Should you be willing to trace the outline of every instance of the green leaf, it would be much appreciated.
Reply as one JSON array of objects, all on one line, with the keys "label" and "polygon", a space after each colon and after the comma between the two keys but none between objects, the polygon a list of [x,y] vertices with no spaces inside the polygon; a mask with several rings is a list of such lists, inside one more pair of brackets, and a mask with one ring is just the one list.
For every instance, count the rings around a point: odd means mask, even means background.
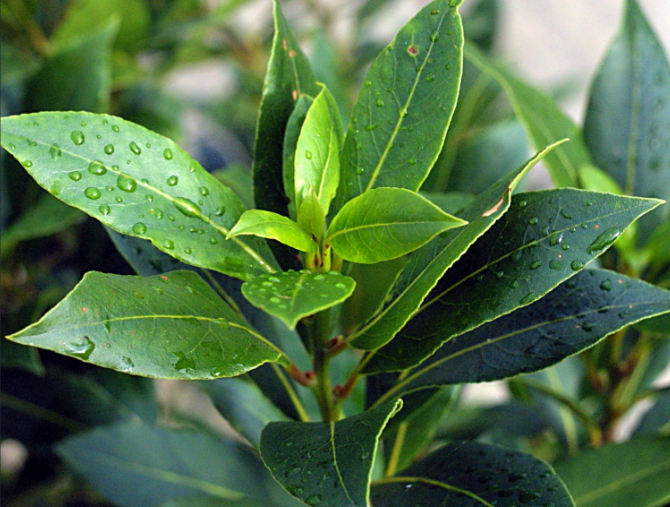
[{"label": "green leaf", "polygon": [[245,209],[240,200],[172,141],[139,126],[113,116],[70,112],[64,113],[40,113],[2,118],[2,146],[18,159],[41,186],[66,203],[78,208],[119,232],[151,240],[156,247],[186,263],[215,270],[243,279],[262,273],[273,272],[277,266],[264,240],[249,238],[224,240]]},{"label": "green leaf", "polygon": [[656,228],[652,234],[646,247],[650,254],[650,261],[658,263],[670,263],[670,218],[667,221]]},{"label": "green leaf", "polygon": [[301,51],[289,28],[278,1],[274,0],[274,16],[275,30],[270,58],[264,84],[258,120],[253,161],[254,193],[257,208],[275,212],[287,216],[287,196],[282,184],[283,180],[282,170],[284,157],[283,144],[288,121],[299,97],[303,94],[315,96],[321,91],[317,85],[308,60]]},{"label": "green leaf", "polygon": [[0,73],[4,81],[3,86],[20,83],[32,76],[39,69],[40,65],[39,60],[29,53],[12,45],[8,41],[4,41],[0,47]]},{"label": "green leaf", "polygon": [[670,291],[606,270],[584,270],[560,285],[540,300],[448,341],[437,352],[408,374],[392,389],[399,395],[419,389],[441,385],[499,380],[520,374],[541,370],[593,345],[610,334],[651,315],[670,313]]},{"label": "green leaf", "polygon": [[253,208],[253,183],[251,171],[242,165],[238,164],[231,164],[222,169],[212,172],[212,175],[218,180],[233,191],[242,201],[246,208]]},{"label": "green leaf", "polygon": [[[422,190],[421,195],[435,204],[446,212],[452,214],[458,214],[462,211],[475,199],[475,195],[458,192],[423,192]],[[489,185],[488,189],[495,185]]]},{"label": "green leaf", "polygon": [[343,136],[343,129],[339,112],[334,98],[327,88],[323,87],[306,114],[296,147],[294,184],[296,207],[299,211],[304,197],[313,189],[324,212],[327,216],[331,201],[335,196],[340,180],[340,154]]},{"label": "green leaf", "polygon": [[[622,27],[612,43],[592,85],[584,126],[584,138],[596,164],[607,171],[628,195],[670,199],[670,138],[670,130],[663,126],[670,114],[670,66],[663,49],[635,0],[627,0]],[[670,215],[670,206],[666,205],[641,220],[639,226],[638,244],[645,244],[653,229]]]},{"label": "green leaf", "polygon": [[260,210],[248,210],[243,213],[235,226],[230,231],[226,237],[228,239],[242,235],[253,235],[276,240],[295,249],[304,252],[315,252],[317,245],[298,224],[286,217],[272,212]]},{"label": "green leaf", "polygon": [[241,378],[229,378],[203,382],[201,386],[209,395],[215,407],[228,422],[254,446],[258,447],[260,443],[261,432],[266,425],[273,421],[285,421],[289,420],[262,392],[256,385],[249,381]]},{"label": "green leaf", "polygon": [[489,51],[493,48],[497,34],[500,28],[500,21],[501,17],[500,12],[501,9],[499,0],[478,0],[463,19],[464,28],[467,38],[473,42],[484,51]]},{"label": "green leaf", "polygon": [[477,443],[456,443],[447,445],[394,477],[388,477],[375,482],[372,489],[372,500],[375,507],[413,507],[418,504],[424,505],[470,507],[517,507],[521,505],[550,505],[554,507],[575,507],[565,486],[549,465],[530,455],[494,446]]},{"label": "green leaf", "polygon": [[617,195],[624,195],[624,193],[619,185],[612,178],[609,174],[597,167],[589,164],[581,167],[579,171],[581,183],[581,187],[587,190],[614,194]]},{"label": "green leaf", "polygon": [[353,279],[334,271],[323,274],[304,270],[298,272],[292,270],[272,275],[263,275],[244,283],[242,287],[242,294],[254,305],[283,321],[292,330],[300,319],[331,307],[343,301],[350,296],[354,289],[355,283]]},{"label": "green leaf", "polygon": [[418,194],[409,190],[397,188],[378,188],[369,191],[353,199],[345,204],[332,221],[326,234],[325,244],[332,246],[336,254],[346,260],[358,263],[375,263],[393,259],[417,249],[439,234],[449,229],[462,226],[466,222],[445,212]]},{"label": "green leaf", "polygon": [[431,354],[445,341],[529,304],[538,299],[575,274],[612,244],[620,234],[638,217],[658,206],[659,201],[597,193],[574,189],[557,189],[513,195],[509,211],[451,268],[435,287],[427,302],[393,341],[377,352],[365,369],[369,372],[395,370],[413,366]]},{"label": "green leaf", "polygon": [[314,101],[313,97],[303,94],[298,99],[286,125],[283,144],[283,182],[284,188],[288,201],[288,206],[289,216],[295,220],[298,215],[296,206],[295,185],[295,161],[298,139],[309,109]]},{"label": "green leaf", "polygon": [[[1,347],[2,349],[1,364],[3,368],[15,368],[25,370],[39,376],[45,374],[45,369],[40,359],[38,351],[35,348],[19,345],[3,339]],[[5,240],[3,234],[3,244]]]},{"label": "green leaf", "polygon": [[389,342],[419,308],[424,299],[450,266],[508,210],[511,200],[511,194],[521,179],[552,147],[547,147],[521,167],[508,175],[490,188],[464,209],[460,216],[469,221],[468,225],[439,236],[411,256],[409,262],[400,275],[383,309],[357,332],[352,343],[356,347],[373,350]]},{"label": "green leaf", "polygon": [[321,423],[273,422],[264,429],[261,438],[261,456],[274,477],[287,491],[308,505],[327,505],[331,507],[368,507],[370,475],[380,434],[388,421],[402,407],[402,401],[397,401],[336,422]]},{"label": "green leaf", "polygon": [[218,297],[214,291],[197,275],[189,271],[176,271],[166,275],[144,277],[111,275],[94,272],[87,273],[69,295],[39,321],[8,338],[16,342],[50,350],[101,366],[138,375],[161,378],[204,379],[239,375],[264,363],[278,361],[288,364],[281,351],[262,337]]},{"label": "green leaf", "polygon": [[467,45],[465,51],[467,59],[473,63],[483,72],[491,76],[499,82],[508,96],[520,121],[524,124],[533,146],[537,149],[565,138],[570,138],[571,142],[559,147],[551,154],[546,157],[545,161],[553,182],[557,187],[577,186],[580,167],[590,163],[590,157],[577,126],[559,109],[553,99],[518,79],[510,72],[490,62],[484,54],[471,45]]},{"label": "green leaf", "polygon": [[425,7],[399,32],[391,43],[375,60],[367,74],[352,115],[342,153],[342,183],[336,199],[335,210],[339,209],[349,200],[373,188],[380,187],[399,187],[418,190],[439,155],[456,103],[462,71],[462,57],[463,35],[460,16],[449,0],[436,0]]},{"label": "green leaf", "polygon": [[640,322],[637,326],[640,329],[644,331],[655,335],[664,336],[670,336],[670,315],[664,315],[648,319]]},{"label": "green leaf", "polygon": [[308,192],[304,197],[298,213],[298,224],[301,228],[319,241],[320,241],[325,231],[325,225],[326,215],[320,204],[314,188],[310,188]]},{"label": "green leaf", "polygon": [[670,436],[670,391],[664,391],[656,396],[655,403],[643,416],[633,434],[634,438],[643,435],[650,435],[657,434],[665,436]]},{"label": "green leaf", "polygon": [[65,18],[57,25],[50,41],[57,45],[63,45],[80,36],[99,28],[111,19],[116,18],[120,20],[115,46],[121,49],[129,51],[136,49],[137,45],[146,37],[151,22],[149,9],[146,0],[71,0],[67,6]]},{"label": "green leaf", "polygon": [[14,249],[17,243],[21,241],[49,236],[57,233],[82,220],[85,216],[78,210],[62,203],[48,194],[44,194],[34,206],[30,208],[9,227],[3,231],[0,249],[3,258]]},{"label": "green leaf", "polygon": [[90,432],[66,439],[57,447],[58,453],[86,479],[105,497],[120,507],[150,507],[157,506],[171,498],[204,495],[239,501],[246,496],[261,498],[265,496],[263,481],[265,471],[248,447],[212,436],[208,433],[149,426],[135,423],[122,423],[95,429]]},{"label": "green leaf", "polygon": [[572,494],[577,507],[600,507],[605,506],[628,507],[660,507],[670,500],[670,485],[667,479],[670,472],[670,438],[639,437],[620,444],[610,444],[599,448],[583,450],[574,456],[556,463],[555,468]]},{"label": "green leaf", "polygon": [[109,106],[109,97],[111,90],[111,63],[112,45],[118,29],[118,19],[113,19],[95,31],[72,40],[69,44],[59,47],[45,59],[38,73],[34,75],[28,85],[26,94],[29,99],[28,109],[32,111],[70,110],[100,112],[106,111]]}]

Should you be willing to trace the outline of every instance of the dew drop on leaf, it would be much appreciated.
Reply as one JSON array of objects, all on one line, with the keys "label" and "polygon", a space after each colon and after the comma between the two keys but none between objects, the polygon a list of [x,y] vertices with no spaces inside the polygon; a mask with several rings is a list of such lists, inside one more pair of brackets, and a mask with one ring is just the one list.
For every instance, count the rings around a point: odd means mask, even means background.
[{"label": "dew drop on leaf", "polygon": [[201,212],[199,206],[190,200],[186,198],[176,197],[173,202],[174,206],[184,215],[190,217],[201,217]]},{"label": "dew drop on leaf", "polygon": [[72,171],[68,173],[68,177],[72,180],[74,181],[78,181],[81,180],[82,176],[82,174],[78,171]]},{"label": "dew drop on leaf", "polygon": [[209,189],[206,187],[200,187],[199,190],[200,194],[204,197],[209,195]]},{"label": "dew drop on leaf", "polygon": [[107,216],[110,212],[111,210],[109,206],[105,204],[99,206],[99,210],[102,215]]},{"label": "dew drop on leaf", "polygon": [[305,152],[305,158],[309,160],[311,160],[313,155],[312,155],[311,151],[307,150]]},{"label": "dew drop on leaf", "polygon": [[613,243],[614,243],[621,233],[620,229],[613,227],[608,229],[602,233],[589,245],[587,249],[587,253],[591,254],[592,253],[602,251]]},{"label": "dew drop on leaf", "polygon": [[529,224],[532,225],[536,225],[539,221],[538,217],[531,217],[528,221]]},{"label": "dew drop on leaf", "polygon": [[129,145],[130,150],[136,155],[140,155],[141,153],[141,149],[135,142],[131,142]]},{"label": "dew drop on leaf", "polygon": [[147,229],[146,225],[141,222],[139,222],[134,224],[132,230],[135,234],[139,234],[142,235],[146,233]]},{"label": "dew drop on leaf", "polygon": [[107,170],[103,163],[99,161],[95,160],[90,163],[88,167],[88,171],[90,174],[97,175],[104,175],[107,171]]},{"label": "dew drop on leaf", "polygon": [[527,304],[533,301],[534,297],[533,293],[529,293],[520,300],[520,304]]},{"label": "dew drop on leaf", "polygon": [[62,155],[62,152],[60,148],[57,144],[53,144],[50,148],[49,153],[52,159],[55,160]]},{"label": "dew drop on leaf", "polygon": [[110,155],[112,155],[114,152],[114,146],[111,144],[109,144],[105,146],[104,149],[105,154]]},{"label": "dew drop on leaf", "polygon": [[137,186],[136,181],[132,178],[128,176],[122,174],[117,177],[117,184],[118,188],[126,192],[130,193],[135,191]]},{"label": "dew drop on leaf", "polygon": [[171,160],[173,159],[173,155],[172,151],[168,148],[167,148],[163,151],[163,155],[166,160]]},{"label": "dew drop on leaf", "polygon": [[555,260],[551,260],[549,264],[550,269],[557,270],[561,270],[563,267],[562,263],[560,261],[553,259]]},{"label": "dew drop on leaf", "polygon": [[581,261],[575,260],[571,262],[571,268],[575,271],[577,271],[583,268],[584,266],[584,265]]},{"label": "dew drop on leaf", "polygon": [[384,101],[380,98],[379,97],[376,101],[376,106],[379,107],[383,107],[384,105]]},{"label": "dew drop on leaf", "polygon": [[376,124],[367,124],[365,128],[366,131],[371,131],[377,128],[378,125]]},{"label": "dew drop on leaf", "polygon": [[85,137],[83,133],[80,131],[73,131],[70,136],[74,144],[78,146],[82,145],[85,141]]},{"label": "dew drop on leaf", "polygon": [[174,242],[168,239],[165,239],[163,243],[163,247],[166,249],[170,249],[168,250],[174,249]]},{"label": "dew drop on leaf", "polygon": [[217,216],[222,216],[224,215],[226,210],[225,206],[221,206],[217,207],[214,214]]},{"label": "dew drop on leaf", "polygon": [[65,343],[65,353],[67,354],[81,359],[88,360],[96,345],[91,341],[89,337],[84,336],[79,339],[74,341]]},{"label": "dew drop on leaf", "polygon": [[173,175],[174,176],[170,176],[167,180],[167,184],[170,186],[176,186],[178,183],[178,177]]},{"label": "dew drop on leaf", "polygon": [[101,194],[98,188],[94,187],[89,187],[85,189],[85,196],[90,199],[95,200],[100,198]]},{"label": "dew drop on leaf", "polygon": [[535,261],[531,263],[529,267],[530,267],[531,271],[532,270],[538,269],[541,265],[542,264],[541,261]]}]

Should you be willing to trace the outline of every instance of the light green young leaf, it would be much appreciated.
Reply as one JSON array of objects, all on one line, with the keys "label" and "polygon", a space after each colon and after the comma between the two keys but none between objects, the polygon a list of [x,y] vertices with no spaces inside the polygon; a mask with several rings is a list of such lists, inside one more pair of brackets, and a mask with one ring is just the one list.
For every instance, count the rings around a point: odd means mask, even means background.
[{"label": "light green young leaf", "polygon": [[295,161],[298,139],[308,111],[314,100],[311,96],[302,94],[298,99],[292,112],[287,122],[284,138],[283,147],[283,183],[288,202],[289,217],[296,221],[298,215],[296,206],[295,185]]},{"label": "light green young leaf", "polygon": [[401,409],[402,402],[398,400],[336,422],[323,423],[271,422],[263,431],[261,438],[261,457],[277,481],[290,493],[308,505],[327,505],[331,507],[367,507],[369,503],[370,475],[377,448],[379,438],[389,419]]},{"label": "light green young leaf", "polygon": [[394,339],[372,357],[366,368],[368,372],[406,369],[417,364],[450,338],[471,330],[537,300],[574,275],[586,265],[605,251],[632,222],[660,204],[658,200],[617,196],[567,188],[513,195],[511,208],[447,272],[435,287],[429,299]]},{"label": "light green young leaf", "polygon": [[339,256],[346,260],[358,263],[375,263],[393,259],[417,249],[425,244],[437,235],[449,229],[464,226],[467,222],[444,212],[419,194],[409,190],[398,188],[376,188],[361,195],[346,203],[331,222],[326,234],[325,244],[330,245]]},{"label": "light green young leaf", "polygon": [[436,0],[425,7],[399,32],[391,43],[376,59],[367,73],[353,112],[342,153],[342,183],[335,202],[335,211],[339,210],[346,202],[370,189],[378,187],[401,187],[417,191],[439,155],[456,103],[462,71],[462,57],[463,35],[461,20],[456,4],[449,0]]},{"label": "light green young leaf", "polygon": [[326,216],[313,189],[311,189],[304,198],[298,212],[298,225],[305,231],[320,241],[325,231],[325,226]]},{"label": "light green young leaf", "polygon": [[275,240],[303,252],[314,252],[318,245],[307,235],[305,231],[289,218],[272,212],[260,210],[248,210],[243,213],[235,226],[230,231],[225,238],[228,239],[243,235],[252,235]]},{"label": "light green young leaf", "polygon": [[18,159],[39,184],[61,200],[85,212],[119,232],[150,240],[157,248],[188,264],[216,270],[242,279],[277,270],[277,265],[265,241],[257,238],[224,239],[244,210],[244,206],[234,193],[220,183],[172,141],[140,126],[113,116],[78,112],[40,113],[2,118],[2,146]]},{"label": "light green young leaf", "polygon": [[[670,199],[670,138],[670,131],[667,127],[667,120],[670,116],[670,66],[661,44],[649,25],[636,0],[626,0],[624,20],[618,34],[612,43],[592,85],[584,128],[584,138],[596,164],[611,175],[627,195]],[[644,245],[657,225],[669,217],[670,206],[666,205],[642,219],[639,224],[638,245]]]},{"label": "light green young leaf", "polygon": [[258,276],[242,285],[242,293],[252,304],[277,317],[285,323],[292,330],[300,319],[331,307],[343,301],[350,296],[354,289],[355,283],[353,279],[334,271],[323,274],[304,270],[299,272],[289,271],[275,274]]},{"label": "light green young leaf", "polygon": [[340,180],[340,154],[343,136],[343,129],[339,112],[333,96],[324,86],[321,91],[314,100],[306,115],[296,146],[294,183],[296,207],[299,211],[306,194],[313,190],[317,197],[323,211],[327,215],[331,201],[335,196]]},{"label": "light green young leaf", "polygon": [[583,450],[571,457],[561,460],[555,464],[556,470],[567,486],[573,496],[576,507],[601,507],[605,506],[628,507],[660,507],[670,502],[670,483],[667,479],[670,473],[670,438],[638,437],[623,443],[613,443],[597,448]]},{"label": "light green young leaf", "polygon": [[[554,507],[575,507],[568,491],[561,480],[549,465],[531,455],[505,448],[477,443],[464,442],[446,445],[397,475],[381,479],[373,484],[372,497],[374,507],[415,507],[418,501],[421,505],[471,507],[509,507],[550,505]],[[618,505],[614,503],[602,505]]]},{"label": "light green young leaf", "polygon": [[289,363],[282,352],[261,336],[223,301],[216,294],[198,275],[189,271],[176,271],[169,274],[149,277],[111,275],[89,271],[68,296],[36,323],[7,338],[16,342],[50,350],[101,366],[141,376],[178,379],[208,379],[239,375],[268,362]]},{"label": "light green young leaf", "polygon": [[283,178],[283,143],[288,121],[299,97],[304,94],[315,96],[320,92],[308,61],[291,32],[278,1],[274,0],[274,20],[275,28],[270,59],[266,73],[258,120],[254,151],[253,171],[254,181],[254,195],[257,208],[275,212],[283,215],[287,214],[287,194],[282,186]]},{"label": "light green young leaf", "polygon": [[590,163],[590,155],[583,141],[578,127],[562,112],[551,98],[520,80],[510,72],[489,61],[485,55],[472,45],[466,45],[465,52],[466,58],[474,64],[483,72],[490,75],[500,83],[511,101],[517,116],[524,125],[534,147],[538,149],[562,139],[569,138],[570,142],[558,147],[544,159],[552,179],[556,187],[578,187],[578,168]]},{"label": "light green young leaf", "polygon": [[552,145],[539,152],[524,165],[503,178],[476,199],[463,210],[461,216],[470,222],[465,227],[449,231],[443,236],[439,236],[410,256],[409,261],[398,278],[383,308],[360,329],[355,334],[352,344],[357,347],[369,350],[376,349],[390,341],[419,308],[424,299],[450,266],[508,210],[511,200],[511,194],[525,174],[547,153],[556,146]]}]

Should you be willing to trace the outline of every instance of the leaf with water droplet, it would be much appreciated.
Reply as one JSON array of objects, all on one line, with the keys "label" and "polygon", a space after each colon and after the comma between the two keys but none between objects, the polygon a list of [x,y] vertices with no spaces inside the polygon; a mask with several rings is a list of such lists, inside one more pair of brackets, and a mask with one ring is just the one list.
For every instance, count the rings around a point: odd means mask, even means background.
[{"label": "leaf with water droplet", "polygon": [[291,270],[274,276],[268,275],[262,275],[242,284],[242,294],[255,306],[261,308],[266,312],[277,317],[285,323],[292,330],[300,319],[314,314],[340,303],[348,298],[352,294],[355,287],[355,282],[352,278],[333,271],[327,276],[304,270],[299,272]]},{"label": "leaf with water droplet", "polygon": [[252,235],[275,240],[303,252],[314,252],[317,248],[317,243],[301,228],[294,222],[288,218],[268,211],[256,210],[247,210],[241,216],[239,220],[227,235],[226,239],[243,235]]},{"label": "leaf with water droplet", "polygon": [[[569,492],[559,477],[548,464],[529,454],[496,446],[472,442],[447,444],[399,473],[397,477],[386,477],[378,480],[372,485],[371,498],[373,505],[400,507],[416,507],[418,499],[426,506],[473,506],[520,507],[524,505],[535,507],[542,505],[557,507],[575,507]],[[532,504],[529,499],[534,499]]]},{"label": "leaf with water droplet", "polygon": [[[571,189],[557,189],[516,195],[508,212],[457,261],[434,288],[430,298],[396,338],[378,352],[368,363],[365,372],[403,369],[415,365],[436,350],[445,341],[504,315],[529,302],[520,303],[530,291],[538,299],[572,276],[605,250],[587,252],[587,248],[603,231],[615,227],[622,231],[638,218],[658,206],[657,200],[618,196]],[[567,233],[575,222],[588,225],[586,229],[578,228],[570,236],[571,249],[565,251],[559,243],[552,246],[552,236],[544,236],[537,226],[529,225],[530,218],[538,218],[538,223],[550,223],[554,234]],[[502,271],[519,282],[516,288],[509,287],[510,278],[489,277],[480,281],[476,276],[485,270]],[[553,269],[550,265],[551,260],[557,260],[573,269]],[[571,220],[560,215],[560,209],[571,209],[574,216]],[[515,255],[520,252],[528,252],[519,261]],[[589,207],[583,203],[588,200],[597,204]],[[519,201],[527,201],[526,207],[518,206]]]},{"label": "leaf with water droplet", "polygon": [[[175,271],[170,273],[168,283],[158,277],[123,276],[89,272],[63,301],[36,323],[13,335],[9,339],[75,357],[100,366],[121,370],[127,365],[127,359],[133,362],[133,374],[149,377],[192,379],[212,379],[212,371],[217,371],[217,377],[240,375],[267,362],[279,361],[287,364],[284,355],[273,345],[257,333],[244,319],[217,296],[216,292],[195,273],[188,271]],[[174,364],[183,356],[190,368],[175,368]],[[203,346],[205,338],[218,344],[215,351]],[[136,299],[142,297],[141,304],[128,305],[128,300]],[[86,311],[71,312],[72,308],[86,308]],[[101,342],[110,343],[108,348],[97,346]],[[186,290],[187,285],[192,288],[192,293]]]},{"label": "leaf with water droplet", "polygon": [[[279,268],[264,240],[247,236],[225,241],[225,236],[237,221],[245,209],[240,200],[227,188],[206,172],[187,154],[170,140],[127,121],[106,115],[74,112],[45,112],[2,118],[2,143],[19,160],[36,151],[43,153],[28,170],[37,181],[63,201],[85,212],[119,232],[134,235],[133,227],[139,220],[147,226],[147,233],[142,236],[164,251],[191,264],[219,271],[243,279]],[[163,209],[171,217],[172,227],[151,209]],[[61,155],[54,160],[49,153],[55,143],[60,147]],[[192,225],[206,233],[195,237],[188,231]],[[130,147],[134,142],[137,147],[151,145],[136,155]],[[77,145],[72,138],[81,139],[72,132],[85,134],[85,142]],[[107,155],[105,149],[112,140],[116,149]],[[180,181],[173,187],[167,181],[172,175]],[[112,212],[107,214],[99,212],[102,205],[109,206]],[[169,150],[173,157],[166,163],[163,150]],[[216,209],[226,207],[225,215],[216,215]],[[217,244],[210,243],[209,237],[222,238]],[[167,249],[165,240],[171,241],[175,247]],[[110,128],[110,124],[118,127],[119,133]],[[193,249],[190,255],[185,253],[185,248]],[[32,119],[37,120],[38,126],[33,125]],[[28,142],[35,143],[36,147],[31,147]]]},{"label": "leaf with water droplet", "polygon": [[[260,445],[261,457],[274,477],[284,488],[303,502],[311,501],[310,505],[317,505],[316,496],[327,500],[327,505],[334,507],[364,507],[370,504],[368,500],[371,468],[381,434],[388,421],[402,408],[402,402],[398,400],[381,405],[372,410],[331,423],[271,422],[262,432]],[[302,477],[307,477],[307,481],[300,481],[300,475],[296,476],[288,473],[296,467],[302,468]],[[311,459],[305,460],[306,453],[311,453]],[[323,477],[333,477],[325,482]]]}]

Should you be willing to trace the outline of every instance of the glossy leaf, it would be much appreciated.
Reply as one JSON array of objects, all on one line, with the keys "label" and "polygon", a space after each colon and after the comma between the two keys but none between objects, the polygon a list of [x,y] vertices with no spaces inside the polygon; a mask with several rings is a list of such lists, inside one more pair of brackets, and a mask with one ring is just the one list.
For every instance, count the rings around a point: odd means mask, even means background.
[{"label": "glossy leaf", "polygon": [[274,477],[287,491],[308,505],[326,505],[330,507],[368,507],[370,473],[376,452],[379,437],[388,420],[401,408],[402,404],[399,400],[336,422],[324,423],[275,422],[268,424],[261,436],[261,456]]},{"label": "glossy leaf", "polygon": [[462,55],[463,35],[461,21],[457,7],[450,7],[454,2],[447,0],[436,0],[425,7],[399,32],[390,44],[376,59],[367,73],[353,112],[342,153],[342,184],[336,200],[335,210],[340,209],[346,202],[368,190],[378,187],[399,187],[418,190],[439,155],[456,103],[462,71]]},{"label": "glossy leaf", "polygon": [[584,270],[560,285],[540,300],[450,340],[433,355],[412,371],[393,389],[401,394],[418,389],[440,385],[499,380],[520,374],[541,370],[593,345],[605,337],[627,326],[651,315],[670,313],[670,291],[610,271],[600,270]]},{"label": "glossy leaf", "polygon": [[295,220],[297,216],[295,189],[295,161],[298,139],[308,111],[315,99],[308,95],[302,94],[298,99],[292,112],[288,119],[285,131],[283,143],[283,182],[284,188],[288,201],[289,216]]},{"label": "glossy leaf", "polygon": [[243,213],[239,220],[226,236],[226,239],[244,235],[252,235],[276,240],[286,245],[303,252],[312,252],[316,250],[317,246],[316,242],[301,228],[292,220],[284,216],[271,212],[260,210],[248,210]]},{"label": "glossy leaf", "polygon": [[253,172],[254,180],[254,193],[257,208],[286,215],[288,203],[286,193],[282,187],[283,177],[282,172],[284,153],[282,148],[288,121],[299,97],[303,94],[315,96],[320,92],[308,61],[300,49],[297,42],[291,32],[284,16],[279,2],[274,0],[274,26],[275,30],[270,59],[266,73],[258,120],[254,150]]},{"label": "glossy leaf", "polygon": [[524,125],[533,146],[537,149],[565,138],[570,138],[570,142],[557,148],[554,152],[546,157],[545,161],[553,182],[557,187],[578,186],[579,167],[590,163],[590,156],[577,126],[562,112],[551,98],[520,80],[510,72],[492,63],[478,50],[473,45],[468,45],[465,52],[467,59],[476,65],[480,70],[496,79],[504,89],[515,110],[517,117]]},{"label": "glossy leaf", "polygon": [[122,423],[104,427],[67,439],[57,446],[58,453],[105,497],[120,507],[148,507],[157,506],[172,498],[205,495],[231,500],[241,500],[247,495],[263,499],[263,467],[254,457],[250,450],[242,445],[214,437],[207,433],[148,426],[135,423]]},{"label": "glossy leaf", "polygon": [[610,246],[623,231],[638,217],[658,206],[660,201],[603,194],[573,189],[557,189],[514,195],[509,210],[442,278],[418,313],[390,344],[379,351],[368,364],[367,371],[403,369],[416,364],[433,353],[441,344],[453,337],[476,328],[535,301],[575,274]]},{"label": "glossy leaf", "polygon": [[340,210],[331,223],[326,234],[325,243],[330,245],[339,256],[346,260],[358,263],[373,263],[391,260],[421,247],[437,235],[449,229],[462,226],[466,222],[445,212],[415,192],[398,188],[376,188],[351,200]]},{"label": "glossy leaf", "polygon": [[86,216],[78,210],[62,203],[48,194],[44,194],[34,206],[29,209],[2,233],[2,242],[0,246],[3,258],[8,253],[12,251],[18,242],[26,240],[50,236],[66,229],[70,226],[83,220]]},{"label": "glossy leaf", "polygon": [[68,296],[36,323],[9,337],[13,341],[50,350],[101,366],[138,375],[161,378],[204,379],[239,375],[266,362],[286,361],[281,351],[262,337],[218,297],[214,291],[197,275],[188,271],[178,271],[165,275],[143,277],[112,275],[89,272]]},{"label": "glossy leaf", "polygon": [[320,241],[325,231],[325,226],[326,216],[317,196],[314,189],[310,188],[308,192],[304,197],[298,213],[298,225],[311,236]]},{"label": "glossy leaf", "polygon": [[530,455],[499,447],[477,443],[456,443],[445,446],[394,477],[388,477],[375,482],[372,489],[372,499],[374,507],[413,507],[418,504],[436,506],[480,507],[484,506],[509,507],[550,505],[556,507],[575,507],[570,495],[561,480],[549,465]]},{"label": "glossy leaf", "polygon": [[[29,82],[27,87],[28,109],[32,111],[73,110],[82,110],[96,112],[105,112],[108,108],[112,82],[111,68],[112,47],[118,28],[118,20],[110,20],[95,31],[77,38],[69,44],[55,49],[44,61],[40,69]],[[49,146],[56,140],[50,139]],[[3,127],[3,138],[6,131]]]},{"label": "glossy leaf", "polygon": [[[670,199],[670,183],[658,184],[670,180],[670,103],[667,99],[670,94],[670,66],[660,43],[640,9],[636,0],[627,0],[622,27],[612,43],[592,85],[584,128],[585,141],[597,165],[608,172],[628,195]],[[656,226],[669,216],[670,206],[666,205],[640,220],[638,243],[644,244]]]},{"label": "glossy leaf", "polygon": [[343,136],[343,129],[339,112],[334,98],[327,88],[324,87],[314,100],[306,115],[296,146],[294,183],[296,207],[299,211],[305,195],[313,189],[324,212],[327,216],[331,201],[335,196],[340,180],[340,154]]},{"label": "glossy leaf", "polygon": [[402,271],[383,308],[357,332],[352,343],[356,347],[371,350],[378,348],[390,341],[418,309],[424,299],[450,266],[508,210],[511,200],[511,194],[521,179],[552,147],[548,147],[530,160],[526,164],[502,179],[465,208],[460,216],[469,221],[468,225],[448,232],[443,236],[438,237],[412,255],[407,265]]},{"label": "glossy leaf", "polygon": [[574,456],[555,463],[556,470],[571,492],[577,507],[600,507],[608,505],[620,507],[660,507],[670,501],[670,484],[667,479],[670,472],[670,438],[639,437],[620,444],[609,444],[599,448],[583,450]]},{"label": "glossy leaf", "polygon": [[300,319],[331,307],[343,301],[350,296],[354,289],[355,283],[353,279],[334,271],[323,274],[304,270],[299,272],[293,270],[272,275],[265,275],[257,277],[243,284],[242,289],[243,294],[251,303],[283,321],[292,330]]},{"label": "glossy leaf", "polygon": [[2,118],[2,145],[19,160],[39,184],[61,200],[84,211],[119,232],[151,240],[156,247],[186,263],[212,269],[243,279],[261,273],[275,271],[276,264],[265,242],[256,238],[235,238],[226,242],[225,237],[245,209],[240,200],[172,141],[132,123],[112,116],[86,113],[37,113],[33,114]]},{"label": "glossy leaf", "polygon": [[273,421],[285,421],[289,420],[262,392],[256,385],[242,378],[229,378],[203,382],[201,386],[209,395],[215,407],[228,422],[255,447],[259,447],[261,432],[266,425]]}]

